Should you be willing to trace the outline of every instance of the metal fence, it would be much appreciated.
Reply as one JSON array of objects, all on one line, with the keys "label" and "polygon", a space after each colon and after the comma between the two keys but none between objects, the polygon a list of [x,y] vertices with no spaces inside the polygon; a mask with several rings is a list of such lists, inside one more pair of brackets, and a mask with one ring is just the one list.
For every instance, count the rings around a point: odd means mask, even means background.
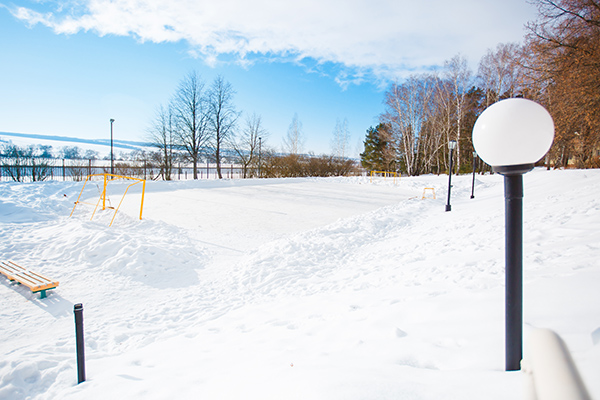
[{"label": "metal fence", "polygon": [[[46,159],[38,158],[25,161],[6,158],[0,158],[0,181],[16,181],[25,182],[55,180],[62,181],[83,181],[87,175],[107,173],[111,173],[111,165],[110,160],[83,160],[61,159]],[[161,169],[149,161],[126,161],[120,160],[114,162],[114,174],[135,177],[150,180],[162,179]],[[182,180],[193,179],[193,167],[191,163],[179,163],[173,166],[170,176],[172,180]],[[233,164],[221,164],[221,171],[223,178],[230,179],[243,178],[243,170],[241,165]],[[198,165],[198,179],[218,179],[216,164],[210,163],[203,163]]]}]

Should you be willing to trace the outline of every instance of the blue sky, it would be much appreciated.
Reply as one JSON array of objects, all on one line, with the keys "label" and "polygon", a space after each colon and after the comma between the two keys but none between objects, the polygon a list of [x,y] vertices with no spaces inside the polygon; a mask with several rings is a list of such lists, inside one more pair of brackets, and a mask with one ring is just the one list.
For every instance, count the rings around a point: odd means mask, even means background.
[{"label": "blue sky", "polygon": [[523,24],[535,17],[535,9],[524,0],[426,0],[416,1],[394,0],[305,0],[298,2],[263,0],[66,0],[61,1],[43,0],[4,2],[0,0],[0,131],[68,136],[94,139],[110,137],[110,119],[115,118],[114,135],[121,139],[142,141],[159,105],[168,103],[180,80],[190,71],[196,70],[209,85],[217,75],[222,75],[236,90],[235,105],[245,115],[255,113],[261,116],[264,126],[270,134],[267,144],[279,150],[295,113],[302,123],[306,152],[329,153],[331,140],[337,120],[347,119],[351,137],[349,146],[354,156],[358,153],[367,128],[377,123],[386,85],[414,73],[440,68],[446,60],[459,53],[467,57],[474,70],[481,56],[500,42],[521,41],[524,34]]}]

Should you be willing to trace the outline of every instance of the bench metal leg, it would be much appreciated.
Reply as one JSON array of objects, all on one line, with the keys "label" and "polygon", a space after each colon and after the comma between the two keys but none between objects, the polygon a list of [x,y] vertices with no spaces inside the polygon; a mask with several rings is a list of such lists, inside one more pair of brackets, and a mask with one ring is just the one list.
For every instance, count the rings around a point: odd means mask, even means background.
[{"label": "bench metal leg", "polygon": [[43,299],[47,297],[46,294],[46,290],[42,290],[41,292],[40,290],[40,299]]}]

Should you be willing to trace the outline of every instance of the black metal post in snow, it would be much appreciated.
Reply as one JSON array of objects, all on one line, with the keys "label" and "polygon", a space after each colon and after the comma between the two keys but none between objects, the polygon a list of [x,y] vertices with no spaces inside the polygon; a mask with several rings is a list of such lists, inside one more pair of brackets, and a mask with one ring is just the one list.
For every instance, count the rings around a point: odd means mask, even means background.
[{"label": "black metal post in snow", "polygon": [[62,165],[63,169],[62,173],[63,177],[63,181],[66,181],[66,176],[65,163],[65,159],[62,159]]},{"label": "black metal post in snow", "polygon": [[534,168],[532,164],[504,167],[493,167],[494,171],[504,176],[505,201],[505,326],[505,355],[506,371],[520,370],[520,363],[522,358],[523,326],[523,213],[523,174]]},{"label": "black metal post in snow", "polygon": [[453,153],[454,149],[450,149],[450,156],[449,171],[448,190],[448,194],[447,203],[445,209],[446,212],[451,211],[450,199],[451,197],[451,179],[453,167]]},{"label": "black metal post in snow", "polygon": [[474,192],[475,176],[476,166],[478,157],[476,152],[473,152],[473,169],[472,186],[472,190],[471,197],[469,198],[473,199],[474,197]]},{"label": "black metal post in snow", "polygon": [[505,294],[506,300],[505,311],[506,325],[506,371],[519,370],[522,357],[522,326],[523,322],[522,309],[522,299],[523,295],[522,282],[523,277],[522,264],[523,247],[522,242],[522,214],[523,180],[522,174],[517,176],[505,176],[505,220],[506,252],[505,256],[506,272]]},{"label": "black metal post in snow", "polygon": [[114,119],[110,119],[111,129],[111,174],[114,174],[114,161],[113,142],[113,124],[115,121]]},{"label": "black metal post in snow", "polygon": [[83,305],[80,303],[74,305],[74,310],[76,330],[76,342],[77,360],[78,380],[78,384],[86,380],[85,369],[84,339],[83,322]]}]

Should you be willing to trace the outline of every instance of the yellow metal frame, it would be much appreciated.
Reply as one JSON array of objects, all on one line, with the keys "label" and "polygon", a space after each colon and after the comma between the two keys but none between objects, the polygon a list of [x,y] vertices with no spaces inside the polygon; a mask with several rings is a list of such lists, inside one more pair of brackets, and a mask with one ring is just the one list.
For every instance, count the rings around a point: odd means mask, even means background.
[{"label": "yellow metal frame", "polygon": [[396,182],[396,178],[398,178],[399,180],[400,176],[399,173],[395,172],[387,171],[371,171],[370,176],[370,182],[372,183],[374,175],[377,174],[383,174],[384,180],[389,176],[393,176],[394,180],[394,185]]},{"label": "yellow metal frame", "polygon": [[433,188],[426,187],[423,191],[422,199],[426,199],[426,195],[427,191],[431,191],[432,195],[433,195],[433,199],[436,199],[435,189]]},{"label": "yellow metal frame", "polygon": [[93,176],[103,176],[103,189],[96,204],[90,220],[92,220],[96,212],[101,200],[102,202],[102,211],[107,208],[114,209],[114,207],[106,207],[106,190],[108,182],[120,179],[125,179],[137,181],[127,186],[127,187],[116,209],[109,225],[109,227],[111,226],[121,205],[123,200],[129,189],[131,187],[140,183],[143,183],[140,210],[140,215],[139,219],[142,220],[142,214],[144,201],[145,187],[146,181],[143,179],[105,173],[103,174],[93,174],[87,176],[78,198],[69,217],[73,215],[75,209],[79,203],[94,205],[95,204],[80,202],[80,198],[87,183]]}]

